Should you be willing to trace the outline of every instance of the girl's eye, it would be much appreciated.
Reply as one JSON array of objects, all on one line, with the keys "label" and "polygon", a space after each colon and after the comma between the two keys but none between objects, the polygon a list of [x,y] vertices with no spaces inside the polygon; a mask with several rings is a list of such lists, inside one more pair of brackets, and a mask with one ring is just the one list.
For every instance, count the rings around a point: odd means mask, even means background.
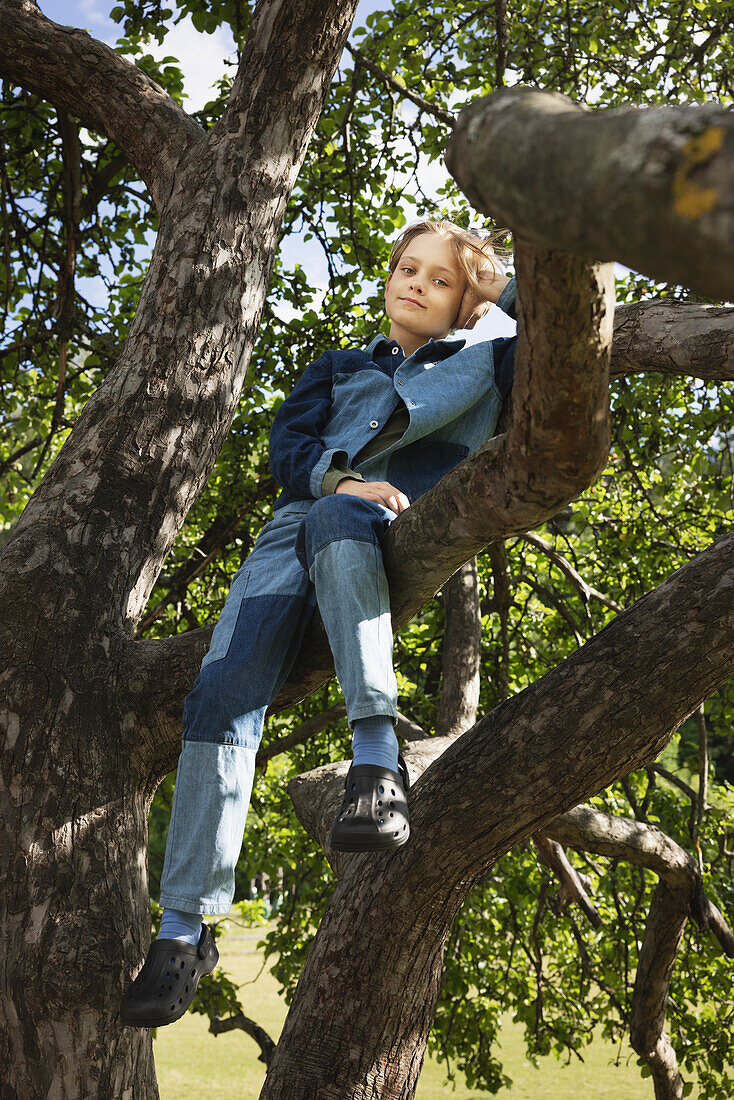
[{"label": "girl's eye", "polygon": [[[401,268],[405,272],[413,271],[414,270],[410,267],[406,267],[408,266]],[[444,286],[448,286],[448,285],[444,280],[439,278],[438,282],[439,281],[442,282]]]}]

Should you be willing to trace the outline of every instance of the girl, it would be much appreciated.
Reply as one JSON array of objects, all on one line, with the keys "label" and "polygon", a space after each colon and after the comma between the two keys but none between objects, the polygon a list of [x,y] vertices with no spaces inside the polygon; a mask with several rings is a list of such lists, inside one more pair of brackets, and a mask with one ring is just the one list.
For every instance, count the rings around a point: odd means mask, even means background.
[{"label": "girl", "polygon": [[200,977],[214,968],[219,954],[201,915],[229,912],[265,713],[288,676],[318,605],[328,637],[353,736],[353,759],[346,778],[344,800],[331,829],[329,846],[343,851],[390,851],[406,843],[410,834],[406,792],[410,779],[393,729],[398,716],[389,592],[380,549],[385,532],[398,515],[494,433],[511,380],[516,336],[466,345],[464,339],[447,339],[452,329],[471,329],[493,302],[515,319],[515,280],[498,271],[492,237],[483,239],[448,221],[424,220],[406,229],[393,247],[385,289],[389,336],[378,333],[364,348],[330,349],[307,368],[275,415],[270,436],[270,465],[281,492],[249,555],[236,574],[195,683],[184,704],[183,735],[161,884],[162,924],[143,967],[121,1002],[121,1021],[132,1026],[158,1027],[180,1018],[192,1002]]}]

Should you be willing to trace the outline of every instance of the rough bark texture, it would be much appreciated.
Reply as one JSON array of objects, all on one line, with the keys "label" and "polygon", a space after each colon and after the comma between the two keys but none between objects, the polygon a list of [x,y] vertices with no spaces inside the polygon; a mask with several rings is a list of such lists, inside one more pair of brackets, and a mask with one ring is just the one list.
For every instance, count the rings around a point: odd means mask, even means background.
[{"label": "rough bark texture", "polygon": [[624,375],[645,371],[658,372],[668,375],[689,376],[713,381],[734,379],[734,309],[719,306],[654,299],[642,303],[624,304],[616,307],[610,377],[614,379]]},{"label": "rough bark texture", "polygon": [[517,86],[502,88],[462,110],[447,147],[446,166],[475,208],[541,243],[597,260],[615,259],[631,268],[720,300],[734,297],[734,113],[717,103],[591,110],[558,93]]},{"label": "rough bark texture", "polygon": [[442,653],[442,680],[440,702],[436,719],[436,734],[440,736],[458,735],[471,726],[475,720],[479,702],[481,655],[481,623],[477,579],[477,565],[475,558],[464,564],[450,579],[444,587],[444,627]]},{"label": "rough bark texture", "polygon": [[14,528],[0,559],[0,684],[0,863],[6,871],[0,897],[0,1063],[3,1067],[3,1098],[156,1097],[150,1031],[122,1027],[117,1014],[121,992],[142,963],[150,938],[146,861],[146,816],[155,787],[171,766],[152,683],[142,686],[125,662],[135,628],[166,555],[211,470],[236,410],[268,285],[282,216],[352,21],[357,0],[258,4],[225,116],[214,130],[191,143],[194,124],[134,66],[82,33],[51,24],[27,1],[4,5],[1,70],[108,133],[128,151],[161,208],[160,230],[134,321],[119,361],[84,409],[61,451]]}]

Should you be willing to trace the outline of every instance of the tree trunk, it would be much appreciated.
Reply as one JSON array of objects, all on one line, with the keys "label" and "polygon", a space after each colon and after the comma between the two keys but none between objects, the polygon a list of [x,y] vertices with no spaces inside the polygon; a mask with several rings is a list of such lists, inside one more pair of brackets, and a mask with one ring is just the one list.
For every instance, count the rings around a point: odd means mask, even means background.
[{"label": "tree trunk", "polygon": [[[439,994],[443,954],[448,935],[467,889],[458,889],[451,859],[424,864],[427,887],[418,906],[409,885],[396,884],[394,875],[380,872],[378,860],[359,855],[342,876],[331,899],[297,986],[294,998],[259,1100],[375,1100],[410,1100],[414,1097]],[[307,1051],[303,1042],[308,1031],[311,1037]]]},{"label": "tree trunk", "polygon": [[[124,734],[124,717],[117,712],[103,652],[93,665],[82,646],[39,623],[17,643],[24,659],[4,690],[2,718],[5,736],[2,748],[3,825],[0,861],[6,870],[2,891],[0,971],[7,979],[5,995],[0,998],[0,1025],[3,1099],[158,1096],[149,1031],[120,1027],[118,1008],[123,987],[132,979],[150,940],[150,911],[147,888],[147,815],[153,790],[141,791],[140,776],[131,764]],[[61,619],[67,610],[62,604],[55,611]]]},{"label": "tree trunk", "polygon": [[[148,185],[161,219],[153,256],[122,356],[84,408],[62,449],[14,527],[0,557],[0,684],[0,865],[7,870],[0,895],[0,1055],[3,1098],[157,1098],[150,1030],[122,1027],[118,1014],[121,992],[140,968],[151,938],[146,855],[147,814],[155,787],[174,764],[180,737],[182,687],[193,682],[191,663],[154,685],[141,679],[133,635],[166,556],[216,461],[241,395],[273,265],[280,224],[354,16],[357,0],[287,0],[256,5],[225,114],[207,133],[136,66],[84,33],[48,21],[34,4],[4,0],[0,25],[0,72],[25,83],[119,142]],[[164,643],[147,643],[146,654],[166,648]]]}]

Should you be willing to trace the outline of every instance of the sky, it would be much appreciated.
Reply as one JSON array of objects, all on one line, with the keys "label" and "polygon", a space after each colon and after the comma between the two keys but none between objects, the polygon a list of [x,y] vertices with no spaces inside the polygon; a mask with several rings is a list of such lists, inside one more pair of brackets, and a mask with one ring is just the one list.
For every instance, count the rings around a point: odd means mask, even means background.
[{"label": "sky", "polygon": [[[157,60],[169,55],[178,58],[184,77],[185,109],[196,112],[212,97],[212,85],[226,71],[233,71],[224,61],[236,61],[236,47],[228,28],[221,28],[211,35],[196,31],[188,15],[176,25],[172,25],[161,46],[153,39],[146,48]],[[86,29],[93,37],[113,47],[123,32],[121,26],[110,19],[108,14],[116,0],[39,0],[39,6],[47,17],[60,24]],[[312,308],[318,309],[328,285],[328,272],[322,248],[316,241],[303,242],[300,235],[292,235],[280,246],[283,263],[289,268],[299,262],[317,293]],[[515,333],[515,322],[493,306],[484,318],[471,330],[457,330],[455,335],[464,338],[468,344]],[[423,157],[417,167],[418,179],[427,197],[442,205],[442,200],[435,192],[447,181],[448,173],[441,163],[428,164]],[[385,10],[389,0],[360,0],[349,37],[350,42],[358,47],[360,40],[354,37],[354,30],[363,25],[370,12]],[[83,280],[79,288],[90,302],[102,306],[108,299],[103,280]],[[276,305],[277,314],[286,322],[295,314],[291,307],[284,303]],[[395,171],[394,184],[411,191],[408,174]],[[415,208],[406,202],[405,212],[408,223],[416,218]],[[403,110],[409,120],[418,110],[409,102]],[[352,67],[352,56],[345,50],[341,63],[345,67]],[[389,322],[386,316],[383,328],[386,332]],[[365,292],[376,287],[365,284]],[[485,221],[478,216],[478,224]]]}]

